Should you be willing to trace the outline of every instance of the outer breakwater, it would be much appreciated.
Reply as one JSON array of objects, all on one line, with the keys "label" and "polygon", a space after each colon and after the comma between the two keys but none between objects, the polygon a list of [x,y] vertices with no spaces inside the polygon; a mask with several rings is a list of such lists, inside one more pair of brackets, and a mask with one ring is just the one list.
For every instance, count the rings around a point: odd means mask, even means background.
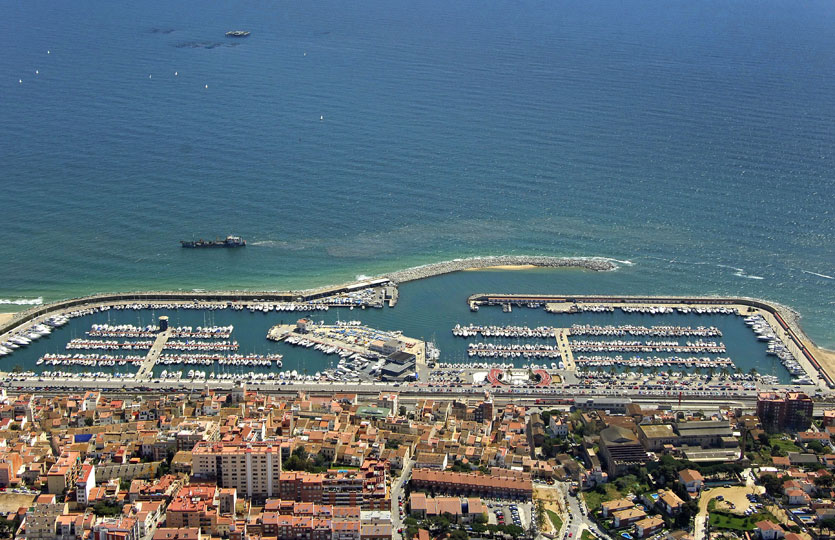
[{"label": "outer breakwater", "polygon": [[[397,284],[460,271],[505,266],[522,265],[555,268],[579,268],[596,271],[610,271],[617,268],[616,263],[604,258],[586,257],[514,256],[507,255],[466,258],[429,264],[385,274],[377,277],[342,284],[295,291],[148,291],[105,293],[58,301],[36,306],[0,320],[0,336],[40,317],[82,307],[149,302],[172,302],[187,303],[196,301],[225,303],[236,302],[310,302],[341,294],[377,287],[384,287],[391,282]],[[389,305],[393,306],[397,298],[396,288],[390,287],[385,296],[390,299]]]},{"label": "outer breakwater", "polygon": [[401,283],[459,271],[471,270],[507,266],[530,266],[552,268],[577,268],[595,271],[609,271],[617,269],[617,265],[609,259],[593,257],[564,257],[513,255],[465,258],[429,264],[385,274],[381,276],[397,283]]}]

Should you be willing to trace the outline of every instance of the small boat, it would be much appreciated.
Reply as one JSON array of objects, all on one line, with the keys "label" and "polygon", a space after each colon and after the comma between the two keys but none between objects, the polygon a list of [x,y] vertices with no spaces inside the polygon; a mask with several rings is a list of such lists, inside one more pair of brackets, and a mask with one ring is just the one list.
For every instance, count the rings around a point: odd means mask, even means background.
[{"label": "small boat", "polygon": [[235,38],[247,37],[250,35],[250,31],[237,30],[234,30],[226,32],[226,37],[237,37]]}]

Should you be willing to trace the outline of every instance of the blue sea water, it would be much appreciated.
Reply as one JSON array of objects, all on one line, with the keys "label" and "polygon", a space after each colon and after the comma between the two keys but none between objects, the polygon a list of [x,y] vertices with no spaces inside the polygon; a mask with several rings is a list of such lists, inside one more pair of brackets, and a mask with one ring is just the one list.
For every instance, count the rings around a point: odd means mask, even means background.
[{"label": "blue sea water", "polygon": [[[557,275],[549,283],[579,292],[742,294],[780,301],[800,311],[804,328],[819,344],[835,348],[835,32],[835,5],[826,1],[567,1],[384,1],[236,2],[227,1],[53,2],[34,0],[0,5],[0,221],[4,231],[0,270],[0,302],[43,297],[45,301],[97,291],[156,288],[303,288],[455,257],[503,253],[605,256],[632,262],[614,273]],[[181,250],[178,240],[229,234],[242,234],[251,244],[244,250]],[[507,291],[529,278],[508,274],[488,279],[480,272],[465,281],[466,294],[501,285]],[[231,40],[223,34],[238,27],[253,32],[247,39]]]},{"label": "blue sea water", "polygon": [[[491,270],[450,274],[402,285],[400,299],[395,309],[335,309],[308,314],[315,321],[333,322],[354,320],[380,330],[400,330],[407,336],[434,342],[440,349],[442,362],[453,363],[487,361],[468,357],[468,344],[477,342],[553,344],[553,339],[512,340],[480,337],[465,339],[453,336],[451,330],[457,324],[546,326],[568,328],[574,324],[716,326],[722,333],[722,337],[707,339],[725,344],[728,350],[721,354],[700,354],[696,356],[729,357],[745,374],[753,367],[763,374],[776,376],[786,384],[792,378],[775,356],[767,355],[767,344],[757,340],[755,333],[737,316],[682,314],[676,313],[659,316],[645,314],[601,313],[551,314],[542,309],[517,308],[506,314],[498,307],[484,307],[473,314],[467,303],[468,290],[474,286],[484,286],[492,290],[513,290],[521,293],[548,290],[578,290],[590,273],[577,270],[554,271],[534,269],[522,272],[506,272]],[[108,352],[99,350],[82,351],[65,349],[67,342],[75,338],[84,338],[94,323],[144,325],[157,324],[160,315],[170,316],[171,326],[233,325],[234,330],[230,339],[239,342],[238,354],[283,354],[283,370],[310,374],[337,366],[338,356],[327,356],[318,350],[301,348],[266,340],[266,334],[273,325],[295,323],[299,313],[220,310],[146,310],[112,310],[72,319],[69,324],[0,359],[0,371],[10,371],[17,366],[32,370],[97,371],[123,373],[136,372],[135,366],[116,366],[109,368],[56,367],[35,363],[46,353],[68,354]],[[266,371],[271,369],[234,366],[160,365],[155,366],[155,372],[198,369],[207,373]],[[521,366],[531,362],[550,365],[551,361],[518,358],[499,361]],[[109,351],[117,355],[144,355],[144,350]],[[677,338],[683,344],[697,338]],[[646,342],[654,338],[630,338]],[[620,356],[628,358],[634,355],[627,353]],[[636,354],[645,357],[652,354]]]}]

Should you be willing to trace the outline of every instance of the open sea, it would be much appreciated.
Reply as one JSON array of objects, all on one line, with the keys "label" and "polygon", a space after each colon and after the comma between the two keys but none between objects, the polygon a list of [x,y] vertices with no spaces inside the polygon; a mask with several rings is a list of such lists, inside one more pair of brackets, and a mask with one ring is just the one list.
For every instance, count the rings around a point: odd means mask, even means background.
[{"label": "open sea", "polygon": [[[781,302],[801,312],[803,329],[820,345],[835,349],[835,23],[835,3],[825,0],[658,1],[380,1],[239,2],[210,0],[112,2],[27,0],[0,4],[0,222],[4,232],[0,257],[0,311],[92,292],[145,289],[291,289],[312,287],[453,258],[492,254],[530,254],[609,257],[622,261],[618,271],[606,273],[554,270],[467,273],[405,287],[396,312],[411,304],[409,320],[432,320],[441,305],[414,302],[423,286],[461,301],[473,292],[513,292],[748,295]],[[250,246],[236,250],[183,250],[178,240],[229,234],[244,235]],[[252,31],[248,39],[225,38],[233,28]]]}]

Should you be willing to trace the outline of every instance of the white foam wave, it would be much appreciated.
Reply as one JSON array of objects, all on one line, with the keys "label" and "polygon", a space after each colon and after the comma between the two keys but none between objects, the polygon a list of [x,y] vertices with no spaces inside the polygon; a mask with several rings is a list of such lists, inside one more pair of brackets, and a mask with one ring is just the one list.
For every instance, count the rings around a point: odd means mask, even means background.
[{"label": "white foam wave", "polygon": [[764,280],[764,277],[746,273],[744,269],[742,268],[721,264],[716,264],[717,267],[729,269],[736,271],[732,274],[735,276],[747,279],[760,280]]},{"label": "white foam wave", "polygon": [[635,264],[631,261],[627,260],[622,260],[611,258],[607,258],[607,260],[625,265],[626,266],[632,266]]},{"label": "white foam wave", "polygon": [[743,269],[739,269],[738,271],[733,274],[734,276],[749,279],[760,280],[764,280],[765,278],[764,277],[750,274],[746,274]]},{"label": "white foam wave", "polygon": [[835,277],[828,275],[806,270],[800,270],[804,273],[805,273],[817,276],[823,278],[833,280],[835,280]]},{"label": "white foam wave", "polygon": [[39,298],[25,299],[0,299],[0,304],[11,305],[39,305],[43,304],[43,297],[37,297]]},{"label": "white foam wave", "polygon": [[355,276],[355,280],[358,281],[362,281],[371,279],[371,276],[366,275],[362,274],[358,274],[360,275]]}]

